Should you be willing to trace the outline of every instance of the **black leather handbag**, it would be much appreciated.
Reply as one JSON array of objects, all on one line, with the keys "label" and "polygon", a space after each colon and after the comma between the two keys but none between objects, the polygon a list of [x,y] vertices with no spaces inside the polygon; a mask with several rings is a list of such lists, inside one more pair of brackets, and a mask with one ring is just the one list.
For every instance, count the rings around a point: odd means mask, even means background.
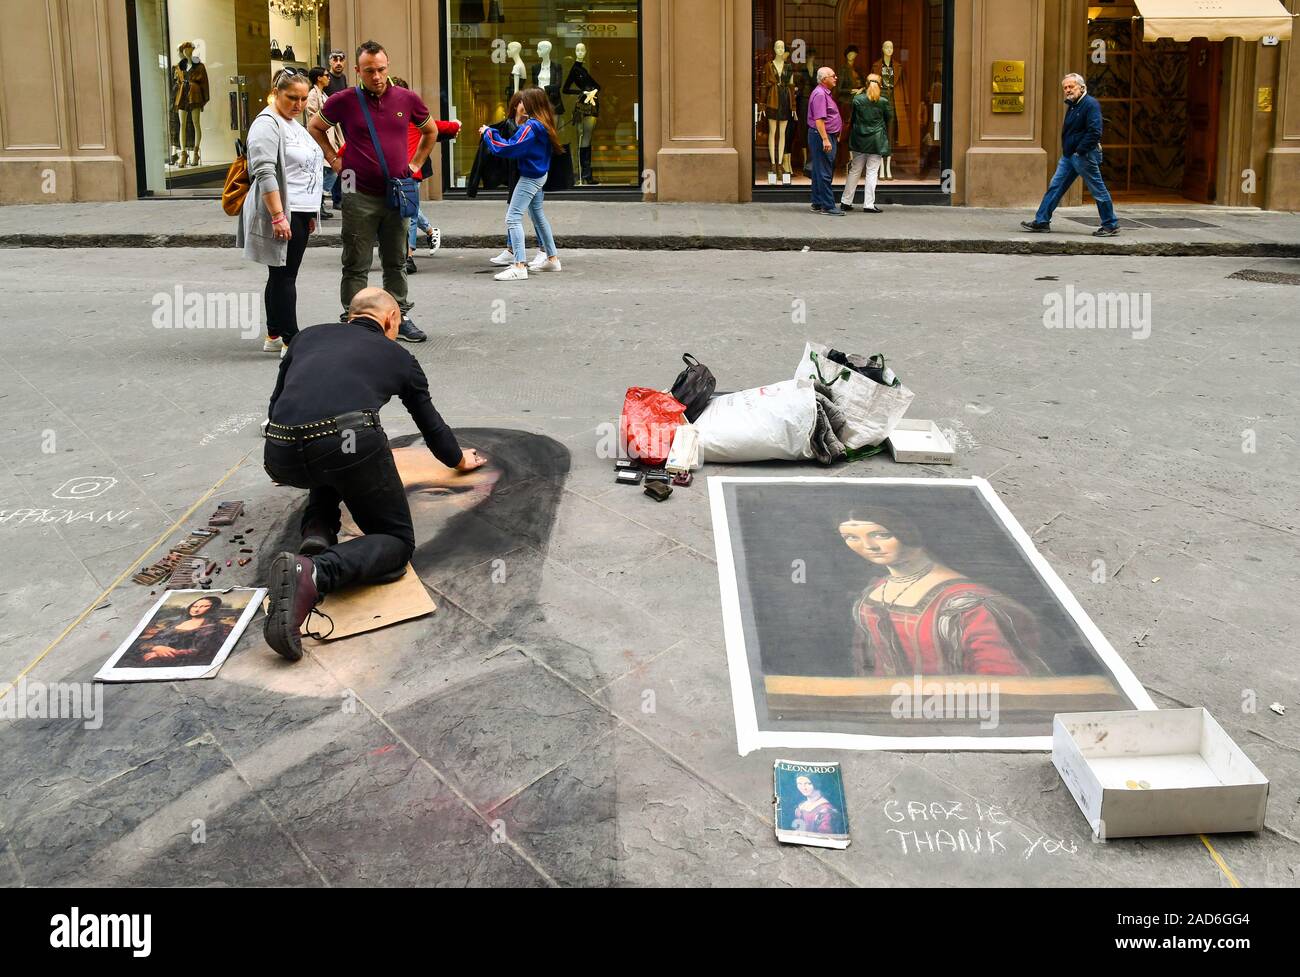
[{"label": "black leather handbag", "polygon": [[677,377],[671,389],[671,396],[686,408],[685,415],[688,422],[694,422],[707,406],[716,388],[716,379],[708,368],[701,364],[692,354],[684,354],[682,358],[687,367]]},{"label": "black leather handbag", "polygon": [[283,59],[283,54],[276,39],[271,39],[271,43],[270,58],[273,60],[279,60]]}]

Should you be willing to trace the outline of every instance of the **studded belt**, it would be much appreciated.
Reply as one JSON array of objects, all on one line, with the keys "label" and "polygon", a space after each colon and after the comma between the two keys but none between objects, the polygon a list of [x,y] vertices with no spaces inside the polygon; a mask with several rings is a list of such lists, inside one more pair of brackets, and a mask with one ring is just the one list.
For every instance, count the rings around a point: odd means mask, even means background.
[{"label": "studded belt", "polygon": [[380,429],[379,412],[372,410],[363,410],[351,412],[302,425],[281,425],[270,421],[266,425],[265,438],[285,442],[300,442],[330,435],[340,434],[345,430],[370,427]]}]

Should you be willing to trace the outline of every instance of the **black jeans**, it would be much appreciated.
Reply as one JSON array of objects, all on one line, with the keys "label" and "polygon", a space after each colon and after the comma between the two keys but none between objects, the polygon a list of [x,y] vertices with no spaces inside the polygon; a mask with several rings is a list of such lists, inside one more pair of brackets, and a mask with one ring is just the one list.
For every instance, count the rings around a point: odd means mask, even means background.
[{"label": "black jeans", "polygon": [[296,309],[296,279],[309,238],[309,222],[317,217],[316,213],[293,212],[290,219],[291,237],[288,243],[286,263],[283,267],[268,266],[268,278],[264,292],[264,303],[268,336],[281,338],[288,344],[298,332]]},{"label": "black jeans", "polygon": [[275,482],[310,490],[301,526],[305,536],[308,530],[321,531],[335,538],[341,526],[340,502],[345,504],[363,535],[337,544],[312,559],[317,571],[316,587],[322,594],[382,577],[398,570],[408,563],[414,550],[414,532],[406,493],[384,433],[381,428],[358,428],[348,434],[332,434],[304,442],[284,442],[267,439],[264,451],[264,468]]}]

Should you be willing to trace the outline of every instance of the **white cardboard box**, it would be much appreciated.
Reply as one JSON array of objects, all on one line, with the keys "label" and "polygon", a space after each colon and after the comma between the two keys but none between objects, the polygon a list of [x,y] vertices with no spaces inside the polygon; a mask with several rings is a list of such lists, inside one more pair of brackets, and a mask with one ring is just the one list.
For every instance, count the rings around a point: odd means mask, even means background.
[{"label": "white cardboard box", "polygon": [[953,464],[955,451],[935,422],[928,420],[910,420],[905,418],[899,421],[889,437],[890,452],[895,462],[931,464]]},{"label": "white cardboard box", "polygon": [[1054,719],[1052,761],[1097,836],[1104,838],[1251,831],[1263,829],[1269,782],[1204,708],[1056,714]]}]

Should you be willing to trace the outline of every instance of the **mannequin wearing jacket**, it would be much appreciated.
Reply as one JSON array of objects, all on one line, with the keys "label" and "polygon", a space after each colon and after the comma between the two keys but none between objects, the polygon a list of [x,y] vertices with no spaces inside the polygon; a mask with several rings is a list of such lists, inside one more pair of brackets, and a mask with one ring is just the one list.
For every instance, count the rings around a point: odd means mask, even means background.
[{"label": "mannequin wearing jacket", "polygon": [[[907,98],[906,80],[902,65],[894,57],[893,41],[887,40],[882,44],[881,57],[873,66],[872,72],[882,79],[882,95],[888,99],[894,110],[893,130],[890,134],[892,145],[896,147],[910,146],[911,129]],[[893,180],[890,158],[885,156],[882,175],[887,180]]]},{"label": "mannequin wearing jacket", "polygon": [[574,103],[572,121],[578,132],[579,156],[581,182],[588,185],[598,185],[592,174],[591,145],[592,136],[599,114],[598,94],[601,87],[590,74],[584,63],[587,52],[586,44],[579,42],[575,48],[575,62],[570,68],[562,90],[564,94],[579,96]]},{"label": "mannequin wearing jacket", "polygon": [[542,88],[549,97],[556,121],[557,127],[563,125],[564,102],[562,96],[562,70],[559,65],[552,62],[550,57],[552,48],[551,42],[542,39],[537,45],[536,51],[540,61],[531,68],[532,86]]},{"label": "mannequin wearing jacket", "polygon": [[783,169],[782,181],[789,185],[792,175],[790,157],[786,147],[786,136],[789,120],[798,118],[794,73],[794,69],[788,61],[784,42],[778,39],[773,46],[773,58],[765,65],[763,94],[764,116],[768,123],[769,158],[770,166],[768,178],[769,183],[775,183],[778,169]]},{"label": "mannequin wearing jacket", "polygon": [[[198,165],[200,160],[201,130],[201,112],[211,98],[206,67],[194,55],[194,45],[187,40],[177,48],[181,60],[172,68],[173,94],[173,107],[179,120],[179,139],[181,151],[177,166]],[[187,122],[192,123],[194,143],[192,161],[188,157],[188,139]]]}]

